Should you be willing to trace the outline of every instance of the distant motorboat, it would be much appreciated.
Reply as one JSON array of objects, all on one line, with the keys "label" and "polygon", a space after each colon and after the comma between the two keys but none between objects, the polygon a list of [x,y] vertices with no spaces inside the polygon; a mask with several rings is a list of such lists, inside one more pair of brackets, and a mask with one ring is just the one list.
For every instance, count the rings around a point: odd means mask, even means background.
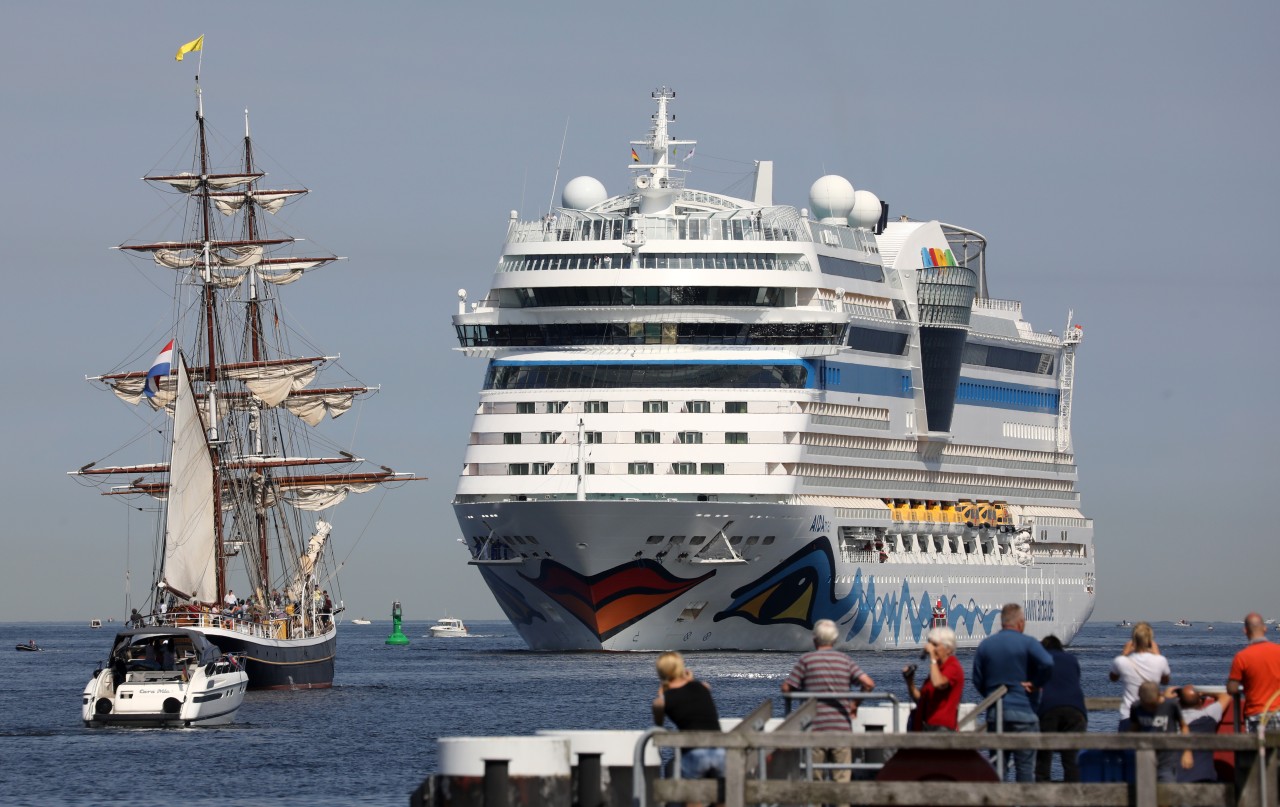
[{"label": "distant motorboat", "polygon": [[15,650],[22,651],[34,652],[42,650],[32,639],[28,643],[15,645]]},{"label": "distant motorboat", "polygon": [[371,621],[367,619],[361,619],[352,619],[351,621],[353,625],[370,625]]},{"label": "distant motorboat", "polygon": [[1174,627],[1192,627],[1192,623],[1191,623],[1184,619],[1180,619],[1174,623]]},{"label": "distant motorboat", "polygon": [[1121,621],[1118,625],[1118,627],[1132,627],[1132,622],[1126,619]]},{"label": "distant motorboat", "polygon": [[92,629],[100,629],[102,626],[102,620],[94,618],[90,620],[89,627]]},{"label": "distant motorboat", "polygon": [[432,637],[463,637],[470,636],[464,624],[460,619],[452,618],[444,618],[438,620],[430,629]]}]

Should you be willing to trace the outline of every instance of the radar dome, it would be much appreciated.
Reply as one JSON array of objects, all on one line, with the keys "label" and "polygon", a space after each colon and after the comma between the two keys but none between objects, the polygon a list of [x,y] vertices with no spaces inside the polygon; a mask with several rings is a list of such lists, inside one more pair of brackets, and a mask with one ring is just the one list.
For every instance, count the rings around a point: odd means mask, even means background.
[{"label": "radar dome", "polygon": [[824,223],[844,223],[855,203],[855,191],[849,180],[837,175],[826,175],[814,182],[809,191],[810,204],[816,217]]},{"label": "radar dome", "polygon": [[866,190],[857,190],[854,195],[854,201],[852,209],[848,215],[848,221],[851,226],[856,228],[873,229],[878,225],[882,212],[881,202],[875,194]]},{"label": "radar dome", "polygon": [[565,185],[562,197],[562,206],[568,209],[585,210],[606,200],[608,196],[605,186],[595,178],[588,176],[579,176],[571,180]]}]

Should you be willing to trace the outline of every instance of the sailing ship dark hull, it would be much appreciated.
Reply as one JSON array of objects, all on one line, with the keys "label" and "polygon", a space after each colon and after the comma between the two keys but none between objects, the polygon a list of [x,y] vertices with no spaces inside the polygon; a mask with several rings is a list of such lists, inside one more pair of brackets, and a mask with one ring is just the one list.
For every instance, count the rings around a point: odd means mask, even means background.
[{"label": "sailing ship dark hull", "polygon": [[264,639],[218,630],[205,631],[206,637],[224,652],[243,656],[250,690],[331,688],[333,682],[337,640],[335,629],[319,636],[293,640]]}]

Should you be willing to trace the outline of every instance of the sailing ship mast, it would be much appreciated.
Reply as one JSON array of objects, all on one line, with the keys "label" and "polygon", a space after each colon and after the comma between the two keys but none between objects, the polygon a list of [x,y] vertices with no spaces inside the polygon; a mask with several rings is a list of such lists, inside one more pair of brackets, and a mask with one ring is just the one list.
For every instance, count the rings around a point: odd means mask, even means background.
[{"label": "sailing ship mast", "polygon": [[[187,541],[194,510],[181,502],[195,477],[208,480],[202,497],[212,502],[193,506],[207,515],[213,545],[203,564],[211,567],[212,587],[189,581],[206,579],[193,572],[182,585],[169,585],[166,571],[158,570],[157,585],[186,601],[218,603],[229,593],[228,560],[241,544],[249,547],[245,569],[256,602],[263,603],[281,587],[298,595],[317,586],[313,574],[331,526],[317,517],[309,540],[278,512],[285,502],[302,511],[320,511],[338,503],[350,492],[364,492],[379,484],[418,479],[381,465],[377,471],[305,473],[307,467],[362,464],[365,460],[343,450],[336,456],[292,456],[280,409],[290,413],[311,428],[327,414],[337,418],[351,407],[354,397],[378,389],[362,385],[307,388],[321,367],[337,357],[320,355],[295,357],[280,343],[279,314],[274,314],[274,339],[267,334],[268,308],[277,304],[265,287],[291,283],[312,269],[331,263],[339,257],[269,257],[267,249],[295,242],[290,237],[266,237],[257,208],[274,214],[287,200],[308,193],[305,188],[261,189],[257,182],[266,175],[256,167],[246,109],[241,171],[212,174],[201,86],[196,78],[196,171],[143,178],[172,187],[194,201],[186,240],[123,244],[121,250],[150,254],[157,264],[176,270],[199,287],[199,324],[193,333],[178,333],[173,373],[159,378],[142,371],[109,373],[91,378],[109,386],[123,400],[135,404],[142,401],[175,414],[185,406],[183,423],[201,423],[200,449],[189,448],[192,427],[175,425],[169,462],[97,467],[93,462],[73,473],[84,477],[132,474],[133,481],[104,490],[105,495],[147,494],[166,500],[166,561],[176,553],[170,542]],[[214,212],[241,219],[239,233],[218,233]],[[228,329],[237,317],[234,294],[243,306],[243,335],[233,338]],[[203,365],[187,366],[181,348],[184,337]],[[192,456],[208,464],[208,473],[191,474]],[[279,565],[277,587],[272,587],[273,567]]]}]

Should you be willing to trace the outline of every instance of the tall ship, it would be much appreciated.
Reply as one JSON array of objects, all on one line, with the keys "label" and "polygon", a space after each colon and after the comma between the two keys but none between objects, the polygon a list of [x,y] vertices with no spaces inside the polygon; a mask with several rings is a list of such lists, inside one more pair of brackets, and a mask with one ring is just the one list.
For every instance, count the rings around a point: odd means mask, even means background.
[{"label": "tall ship", "polygon": [[1022,603],[1031,635],[1072,639],[1093,610],[1095,594],[1093,523],[1082,511],[1070,429],[1075,356],[1083,331],[1068,312],[1062,334],[1036,330],[1023,318],[1021,303],[988,295],[984,236],[963,226],[889,216],[888,204],[837,175],[816,179],[806,209],[773,202],[771,162],[757,162],[750,199],[697,189],[685,184],[696,142],[671,136],[673,90],[660,88],[647,138],[631,142],[630,187],[614,196],[595,177],[576,177],[564,186],[561,205],[539,220],[524,221],[513,211],[490,291],[474,301],[462,289],[454,322],[460,351],[488,362],[454,503],[464,546],[510,621],[531,648],[545,650],[802,650],[811,647],[811,627],[822,617],[837,621],[845,649],[915,648],[931,626],[949,625],[965,647],[998,630],[1001,606]]},{"label": "tall ship", "polygon": [[[324,422],[348,411],[360,397],[378,390],[345,375],[334,356],[310,345],[284,305],[283,289],[340,258],[295,250],[297,239],[267,226],[271,215],[308,192],[305,188],[270,185],[255,160],[246,111],[242,146],[233,139],[226,169],[215,167],[197,78],[195,124],[188,165],[143,179],[170,195],[176,233],[171,240],[127,242],[118,246],[172,283],[172,319],[161,334],[143,335],[140,347],[115,370],[88,379],[139,409],[146,426],[120,450],[70,473],[137,510],[157,510],[155,565],[148,591],[130,617],[132,625],[192,632],[244,662],[250,689],[331,687],[342,604],[334,552],[334,509],[348,496],[417,477],[363,461],[325,436]],[[146,448],[151,434],[158,461],[119,465],[114,457]],[[151,498],[159,500],[158,508],[140,504]],[[146,364],[158,344],[160,355]]]}]

